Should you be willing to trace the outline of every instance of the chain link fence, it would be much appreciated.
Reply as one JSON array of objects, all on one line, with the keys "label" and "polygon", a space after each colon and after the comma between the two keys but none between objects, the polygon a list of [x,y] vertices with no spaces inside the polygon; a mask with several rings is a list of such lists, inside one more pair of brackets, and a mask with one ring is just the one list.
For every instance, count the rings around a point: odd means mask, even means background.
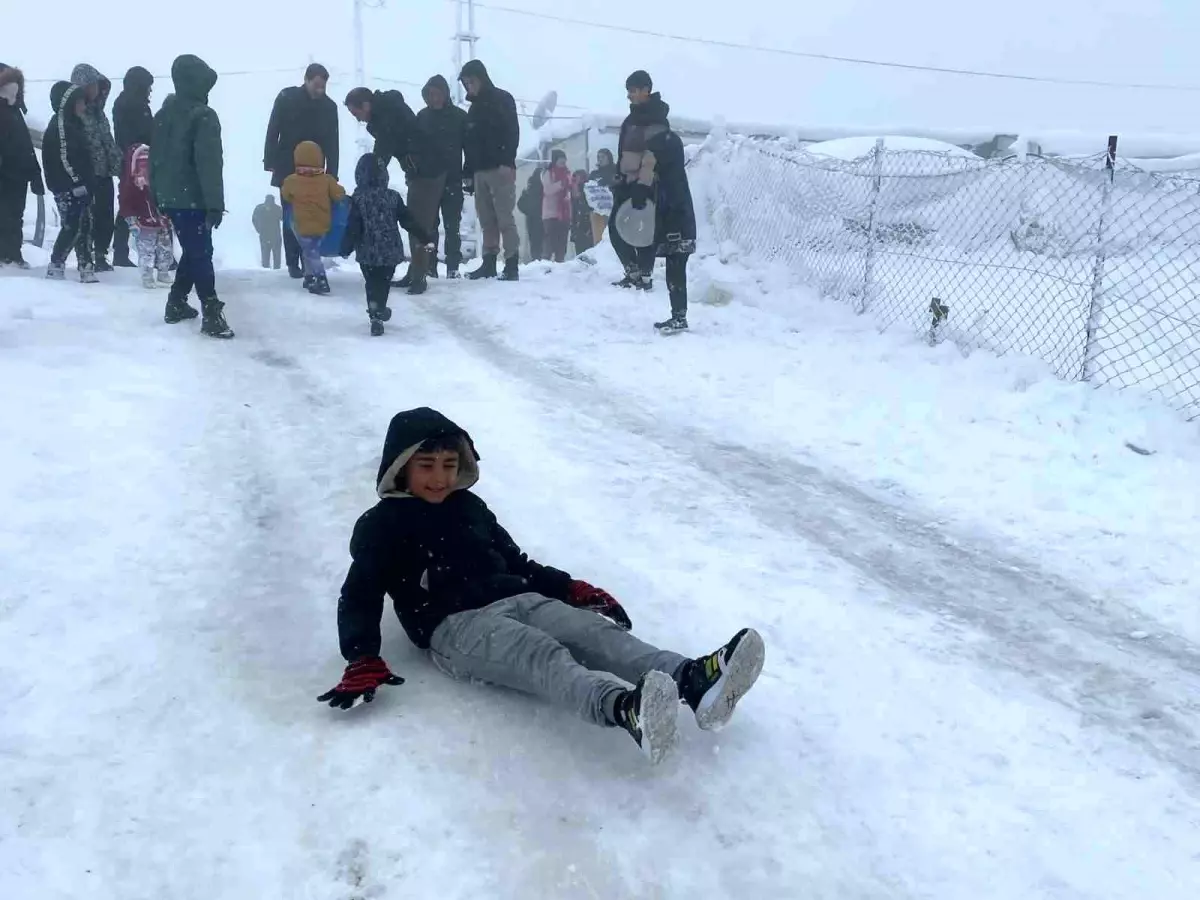
[{"label": "chain link fence", "polygon": [[859,159],[843,160],[809,153],[788,142],[732,138],[707,143],[691,161],[701,212],[723,253],[787,265],[820,292],[871,314],[885,325],[909,327],[935,343],[946,339],[995,352],[1040,356],[1063,378],[1148,390],[1191,417],[1200,417],[1200,177],[1146,172],[1101,154],[1083,161],[1038,157],[985,160],[968,153],[889,150],[881,142]]}]

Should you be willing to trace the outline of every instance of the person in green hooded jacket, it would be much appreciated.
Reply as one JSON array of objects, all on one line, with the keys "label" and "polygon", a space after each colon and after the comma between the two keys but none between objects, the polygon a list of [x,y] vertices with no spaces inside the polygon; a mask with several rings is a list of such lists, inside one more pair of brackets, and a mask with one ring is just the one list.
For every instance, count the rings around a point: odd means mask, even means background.
[{"label": "person in green hooded jacket", "polygon": [[158,209],[170,218],[182,250],[175,281],[168,295],[164,319],[169,324],[197,317],[197,311],[186,302],[191,289],[195,287],[203,314],[201,333],[215,338],[233,338],[222,311],[224,305],[216,295],[212,233],[220,224],[224,213],[223,152],[219,115],[208,105],[208,95],[217,82],[217,73],[197,56],[186,54],[175,58],[171,72],[175,93],[168,95],[155,117],[151,155],[151,183]]}]

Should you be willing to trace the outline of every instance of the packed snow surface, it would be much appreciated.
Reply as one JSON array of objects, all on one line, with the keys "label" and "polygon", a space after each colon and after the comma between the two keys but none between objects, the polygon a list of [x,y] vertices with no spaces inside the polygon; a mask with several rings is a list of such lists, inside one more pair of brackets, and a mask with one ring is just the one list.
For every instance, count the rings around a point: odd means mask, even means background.
[{"label": "packed snow surface", "polygon": [[[851,898],[1191,900],[1200,881],[1200,633],[1195,490],[1200,478],[1197,428],[1141,396],[1057,381],[1037,362],[928,346],[791,285],[780,273],[693,261],[692,333],[659,339],[648,324],[666,313],[665,291],[636,296],[608,287],[620,273],[606,245],[593,264],[527,265],[520,284],[436,282],[422,299],[395,294],[388,334],[369,338],[359,275],[351,266],[332,273],[333,296],[314,299],[279,272],[222,271],[218,280],[236,340],[203,340],[195,323],[162,325],[162,292],[144,292],[128,270],[89,287],[0,272],[0,509],[0,676],[9,693],[0,739],[0,896],[14,900],[281,898]],[[685,720],[678,757],[652,771],[620,730],[603,731],[513,693],[452,682],[433,669],[386,613],[384,656],[409,682],[346,714],[313,701],[340,677],[334,613],[354,518],[374,502],[372,482],[388,417],[412,405],[434,405],[470,429],[483,456],[480,492],[528,553],[614,591],[644,638],[692,655],[708,651],[748,624],[768,641],[767,670],[726,731],[705,735]]]}]

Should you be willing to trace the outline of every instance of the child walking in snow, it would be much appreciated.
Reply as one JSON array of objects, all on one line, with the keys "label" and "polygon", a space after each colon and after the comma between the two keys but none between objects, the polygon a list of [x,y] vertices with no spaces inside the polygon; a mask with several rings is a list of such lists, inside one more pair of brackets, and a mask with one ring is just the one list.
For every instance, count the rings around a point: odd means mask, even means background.
[{"label": "child walking in snow", "polygon": [[91,193],[95,183],[94,172],[83,121],[86,97],[82,88],[60,81],[49,92],[54,113],[44,133],[42,146],[43,168],[46,186],[53,193],[60,219],[60,231],[52,249],[46,278],[60,280],[65,277],[65,263],[73,247],[76,254],[79,278],[82,283],[98,283],[93,264],[92,210]]},{"label": "child walking in snow", "polygon": [[569,709],[597,725],[624,728],[653,763],[659,762],[675,743],[679,702],[688,704],[700,728],[713,731],[728,722],[738,701],[754,685],[764,663],[765,647],[758,632],[744,628],[715,652],[694,659],[654,647],[631,635],[631,620],[618,602],[605,591],[527,558],[479,496],[469,490],[479,479],[478,455],[469,434],[437,411],[421,407],[396,414],[389,425],[376,483],[380,502],[357,520],[351,540],[352,563],[342,589],[337,614],[341,653],[348,662],[341,683],[316,699],[344,709],[372,699],[379,686],[403,684],[380,657],[380,622],[387,593],[411,642],[428,651],[434,665],[453,678],[487,682],[529,693]]},{"label": "child walking in snow", "polygon": [[366,153],[357,162],[355,172],[356,189],[352,197],[348,223],[340,251],[344,258],[354,253],[364,276],[371,333],[375,337],[384,334],[384,323],[392,317],[388,302],[392,278],[396,268],[404,259],[402,239],[398,227],[402,227],[432,252],[437,239],[418,224],[397,191],[389,188],[389,177],[385,160],[374,153]]},{"label": "child walking in snow", "polygon": [[150,189],[150,148],[144,144],[133,144],[126,150],[119,186],[119,214],[136,234],[136,246],[143,287],[151,290],[159,286],[169,287],[174,281],[170,273],[173,250],[173,240],[169,219],[157,210]]},{"label": "child walking in snow", "polygon": [[283,201],[292,205],[292,228],[301,249],[304,272],[304,287],[314,294],[328,294],[330,290],[320,250],[321,241],[331,229],[333,204],[347,195],[334,177],[325,173],[325,157],[319,145],[311,141],[303,141],[296,146],[293,155],[296,171],[284,180],[281,191]]}]

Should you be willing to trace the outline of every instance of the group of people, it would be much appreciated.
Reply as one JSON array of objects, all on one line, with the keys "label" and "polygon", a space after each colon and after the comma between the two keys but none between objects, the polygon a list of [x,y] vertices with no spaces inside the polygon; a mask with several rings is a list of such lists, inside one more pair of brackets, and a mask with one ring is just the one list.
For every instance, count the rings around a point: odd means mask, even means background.
[{"label": "group of people", "polygon": [[[265,265],[283,263],[313,293],[329,293],[322,257],[340,203],[348,204],[345,238],[335,252],[356,253],[365,279],[371,332],[381,335],[391,286],[421,294],[438,271],[439,230],[444,232],[445,277],[459,278],[463,197],[472,194],[483,237],[481,264],[465,277],[518,281],[520,253],[517,212],[516,163],[520,131],[514,98],[494,84],[483,62],[471,59],[458,74],[470,105],[465,111],[453,105],[447,79],[435,74],[424,86],[421,112],[413,112],[399,91],[356,87],[347,94],[344,105],[375,139],[373,151],[357,161],[353,196],[337,182],[340,142],[337,105],[327,96],[329,72],[319,64],[309,65],[302,85],[281,90],[270,114],[263,161],[281,202],[271,196],[253,211]],[[164,317],[171,324],[201,315],[187,300],[194,288],[202,307],[202,334],[232,338],[216,289],[211,236],[225,214],[220,122],[207,100],[218,75],[200,58],[184,54],[171,66],[174,90],[156,115],[150,110],[153,76],[141,66],[128,70],[110,122],[106,107],[112,83],[86,63],[51,90],[52,117],[43,138],[41,169],[23,120],[23,82],[18,69],[0,67],[0,261],[25,266],[19,243],[26,190],[51,190],[62,221],[46,275],[62,279],[68,254],[74,249],[80,280],[88,284],[114,265],[129,265],[128,235],[133,229],[144,285],[170,287]],[[556,151],[522,196],[533,257],[563,261],[569,239],[581,253],[602,239],[608,219],[626,205],[639,212],[654,204],[654,240],[631,245],[616,226],[606,229],[626,272],[618,287],[651,291],[655,258],[664,256],[672,316],[655,327],[669,333],[687,329],[686,262],[695,247],[696,225],[681,141],[668,122],[669,109],[643,70],[626,79],[631,111],[621,128],[616,159],[602,149],[594,173],[570,172],[563,152]],[[388,186],[388,164],[396,159],[407,182],[407,202]],[[596,184],[612,195],[612,210],[593,210],[586,191]],[[410,250],[406,256],[398,228],[409,232]],[[407,273],[393,281],[394,269],[407,260]],[[173,253],[176,240],[183,252],[177,264]]]}]

